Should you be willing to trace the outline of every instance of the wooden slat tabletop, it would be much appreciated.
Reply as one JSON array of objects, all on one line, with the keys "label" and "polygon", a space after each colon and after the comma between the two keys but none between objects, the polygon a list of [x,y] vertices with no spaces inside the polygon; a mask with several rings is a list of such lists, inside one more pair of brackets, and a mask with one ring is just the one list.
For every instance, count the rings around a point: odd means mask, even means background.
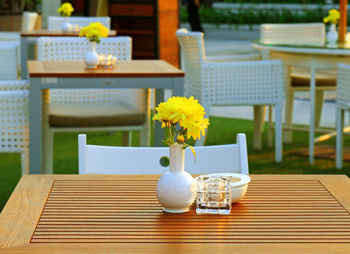
[{"label": "wooden slat tabletop", "polygon": [[121,61],[117,61],[114,67],[110,69],[106,68],[87,69],[84,62],[80,61],[42,61],[32,60],[28,62],[29,77],[35,77],[40,78],[47,77],[74,78],[112,77],[116,78],[121,77],[138,77],[142,78],[147,77],[184,77],[184,72],[168,63],[162,60],[143,60]]},{"label": "wooden slat tabletop", "polygon": [[139,250],[143,253],[157,253],[185,251],[189,253],[214,253],[218,248],[228,253],[350,253],[350,181],[346,176],[324,175],[253,175],[246,197],[238,203],[234,204],[230,216],[210,215],[196,215],[193,206],[190,212],[183,214],[168,214],[163,212],[156,198],[155,187],[159,176],[113,176],[91,175],[84,176],[72,175],[27,175],[22,178],[0,216],[0,245],[6,253],[43,253],[54,248],[57,252],[88,253],[99,253],[96,248],[103,252],[119,250],[130,254]]}]

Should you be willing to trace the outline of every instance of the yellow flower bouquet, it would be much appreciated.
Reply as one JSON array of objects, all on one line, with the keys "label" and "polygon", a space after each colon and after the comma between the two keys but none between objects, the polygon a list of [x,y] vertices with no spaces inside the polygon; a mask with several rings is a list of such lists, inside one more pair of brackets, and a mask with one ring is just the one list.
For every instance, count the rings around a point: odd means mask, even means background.
[{"label": "yellow flower bouquet", "polygon": [[329,9],[329,15],[323,19],[323,22],[326,23],[330,22],[334,24],[338,24],[337,23],[340,18],[340,14],[339,11],[335,9],[331,9],[330,11]]},{"label": "yellow flower bouquet", "polygon": [[[204,118],[205,112],[203,107],[192,97],[188,98],[184,97],[170,97],[167,102],[160,103],[156,109],[157,113],[154,115],[153,120],[159,120],[162,124],[162,128],[165,128],[166,132],[166,139],[162,141],[165,144],[170,145],[175,143],[182,144],[186,147],[189,146],[186,142],[191,138],[194,140],[200,139],[201,134],[204,135],[205,131],[209,124],[209,119]],[[193,150],[191,146],[192,152]]]},{"label": "yellow flower bouquet", "polygon": [[163,143],[169,145],[169,171],[160,177],[157,184],[157,198],[162,207],[165,212],[174,213],[180,213],[187,212],[195,199],[196,193],[196,183],[191,175],[184,170],[184,156],[186,147],[190,147],[194,155],[196,156],[193,148],[186,143],[190,139],[200,139],[201,134],[204,135],[205,131],[209,124],[209,119],[204,118],[205,114],[204,108],[192,97],[188,98],[184,97],[170,97],[166,102],[160,103],[156,109],[157,113],[154,115],[153,120],[157,120],[161,122],[162,126],[166,132],[166,137]]},{"label": "yellow flower bouquet", "polygon": [[66,17],[71,16],[71,14],[74,10],[73,5],[72,7],[71,3],[64,3],[58,8],[57,12],[62,16]]},{"label": "yellow flower bouquet", "polygon": [[79,34],[79,36],[84,36],[91,42],[95,42],[99,43],[101,37],[108,37],[108,34],[109,30],[99,22],[94,22],[96,23],[91,23],[89,26],[85,27],[82,28]]},{"label": "yellow flower bouquet", "polygon": [[333,45],[337,43],[338,39],[338,33],[336,30],[336,25],[339,19],[340,19],[340,15],[339,11],[335,9],[331,9],[330,11],[329,9],[329,15],[323,19],[324,23],[326,23],[330,22],[331,24],[328,32],[327,33],[327,42],[329,45]]}]

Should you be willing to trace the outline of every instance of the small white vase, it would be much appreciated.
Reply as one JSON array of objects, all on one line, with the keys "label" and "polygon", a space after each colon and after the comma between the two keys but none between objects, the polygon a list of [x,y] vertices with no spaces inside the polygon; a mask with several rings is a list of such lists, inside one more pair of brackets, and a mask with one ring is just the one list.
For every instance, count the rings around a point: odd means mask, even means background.
[{"label": "small white vase", "polygon": [[188,173],[184,171],[184,150],[182,145],[176,144],[169,145],[170,159],[170,167],[169,171],[164,174],[158,181],[157,188],[157,197],[159,202],[163,207],[163,211],[171,213],[183,213],[189,211],[189,207],[191,206],[195,199],[196,193],[196,185],[194,180],[192,176]]},{"label": "small white vase", "polygon": [[72,31],[72,26],[69,22],[69,17],[65,17],[64,20],[65,21],[61,24],[62,32],[64,33],[68,33]]},{"label": "small white vase", "polygon": [[336,29],[336,24],[332,23],[330,27],[330,29],[327,33],[327,42],[330,44],[336,44],[338,40],[338,33]]},{"label": "small white vase", "polygon": [[99,57],[97,53],[96,52],[96,42],[91,42],[90,45],[90,51],[86,52],[85,55],[84,61],[86,65],[87,68],[92,69],[96,68],[99,62]]}]

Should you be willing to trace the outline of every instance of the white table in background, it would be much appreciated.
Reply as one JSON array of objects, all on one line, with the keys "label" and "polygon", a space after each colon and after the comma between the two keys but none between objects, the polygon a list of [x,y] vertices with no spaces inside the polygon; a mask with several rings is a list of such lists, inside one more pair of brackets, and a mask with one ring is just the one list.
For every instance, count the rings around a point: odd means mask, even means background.
[{"label": "white table in background", "polygon": [[253,48],[269,52],[268,57],[270,59],[281,59],[286,67],[298,67],[310,69],[310,115],[309,138],[309,163],[314,164],[314,149],[315,127],[315,105],[316,83],[316,74],[317,70],[329,70],[336,69],[337,63],[343,63],[350,64],[350,45],[343,44],[329,45],[309,45],[286,44],[280,45],[266,44],[258,42],[252,44]]},{"label": "white table in background", "polygon": [[[160,102],[164,101],[164,89],[171,89],[174,96],[184,96],[184,72],[162,60],[134,60],[132,61],[120,61],[111,69],[86,69],[84,62],[36,61],[28,61],[28,66],[30,81],[30,96],[29,100],[30,126],[30,173],[35,174],[42,173],[41,153],[42,141],[42,94],[43,90],[48,89],[101,88],[101,89],[120,88],[156,88],[156,106]],[[159,121],[155,122],[154,141],[154,146],[162,146],[161,140],[163,135]]]}]

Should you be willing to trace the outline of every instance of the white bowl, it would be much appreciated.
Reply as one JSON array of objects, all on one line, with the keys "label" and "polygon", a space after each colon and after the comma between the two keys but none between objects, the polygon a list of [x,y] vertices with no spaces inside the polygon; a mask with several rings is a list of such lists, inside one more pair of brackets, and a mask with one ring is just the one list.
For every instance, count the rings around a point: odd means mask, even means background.
[{"label": "white bowl", "polygon": [[207,174],[203,176],[221,176],[226,177],[228,176],[232,178],[231,183],[231,202],[233,202],[233,203],[238,201],[244,197],[246,193],[248,188],[248,184],[250,183],[251,179],[248,175],[237,173],[218,173],[214,174]]}]

